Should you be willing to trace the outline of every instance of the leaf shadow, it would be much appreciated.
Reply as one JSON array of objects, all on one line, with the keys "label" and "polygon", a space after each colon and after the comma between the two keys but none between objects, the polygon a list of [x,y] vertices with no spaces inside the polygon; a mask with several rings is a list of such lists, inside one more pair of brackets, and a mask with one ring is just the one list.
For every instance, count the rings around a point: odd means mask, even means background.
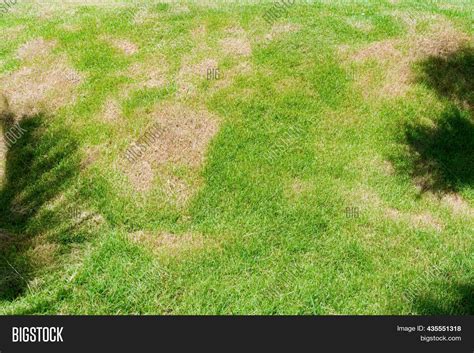
[{"label": "leaf shadow", "polygon": [[[40,212],[48,203],[61,195],[67,185],[77,176],[79,169],[79,161],[77,153],[77,144],[74,139],[66,129],[52,130],[47,128],[48,117],[43,114],[24,118],[15,123],[13,116],[4,113],[0,118],[4,135],[3,144],[8,146],[4,152],[5,164],[3,179],[3,183],[0,188],[0,300],[13,300],[29,289],[29,282],[34,274],[38,269],[38,264],[31,261],[29,253],[34,246],[37,238],[46,236],[65,221],[49,212]],[[15,139],[9,133],[15,131]],[[45,253],[44,257],[50,257],[51,253]]]},{"label": "leaf shadow", "polygon": [[447,107],[439,117],[432,117],[430,124],[410,121],[405,125],[402,141],[408,148],[408,153],[397,157],[392,160],[402,174],[408,174],[420,188],[422,193],[427,191],[437,194],[456,192],[463,188],[474,186],[474,128],[473,115],[474,93],[474,48],[465,47],[445,57],[432,56],[418,63],[417,82],[435,92],[438,97],[446,102]]}]

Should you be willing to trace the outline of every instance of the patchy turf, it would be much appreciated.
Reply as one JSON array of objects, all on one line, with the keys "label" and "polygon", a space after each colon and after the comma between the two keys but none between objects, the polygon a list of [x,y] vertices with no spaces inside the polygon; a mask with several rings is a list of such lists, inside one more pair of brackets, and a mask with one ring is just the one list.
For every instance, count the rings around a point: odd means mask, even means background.
[{"label": "patchy turf", "polygon": [[474,162],[473,81],[474,75],[473,6],[465,1],[426,2],[402,1],[318,2],[294,5],[272,24],[262,18],[272,3],[146,3],[142,4],[82,2],[65,6],[37,1],[20,3],[0,18],[0,107],[3,135],[0,139],[0,313],[129,314],[140,313],[195,314],[474,314]]}]

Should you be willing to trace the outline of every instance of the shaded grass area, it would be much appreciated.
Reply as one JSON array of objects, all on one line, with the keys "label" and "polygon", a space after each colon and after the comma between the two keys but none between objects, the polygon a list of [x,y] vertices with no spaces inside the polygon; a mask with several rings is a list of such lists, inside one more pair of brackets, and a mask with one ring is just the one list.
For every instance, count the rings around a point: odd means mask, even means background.
[{"label": "shaded grass area", "polygon": [[[404,38],[407,25],[391,14],[392,4],[373,4],[296,6],[282,22],[301,26],[298,31],[283,34],[267,44],[261,39],[272,30],[261,18],[265,5],[205,9],[189,5],[189,12],[175,13],[172,5],[140,7],[154,16],[138,24],[123,20],[121,10],[80,7],[72,18],[32,19],[25,35],[1,47],[0,54],[9,63],[2,70],[13,69],[15,50],[28,37],[42,36],[58,42],[57,52],[64,53],[86,78],[80,88],[77,102],[54,117],[37,117],[23,121],[28,132],[7,154],[6,183],[0,194],[3,262],[2,312],[27,314],[36,313],[116,314],[145,313],[183,314],[276,313],[305,314],[472,313],[472,220],[454,215],[440,203],[418,195],[415,185],[419,178],[427,180],[425,191],[440,193],[462,191],[472,205],[472,121],[465,103],[472,104],[472,51],[466,49],[442,60],[434,57],[419,65],[421,94],[381,103],[365,101],[350,71],[338,55],[339,45],[358,45],[391,38]],[[148,194],[135,193],[115,164],[127,146],[144,132],[155,104],[176,102],[205,107],[222,117],[219,133],[209,146],[202,172],[203,185],[187,207],[181,210],[161,201],[155,188]],[[224,77],[244,58],[227,57],[219,44],[231,28],[243,27],[252,46],[251,73],[239,74],[227,88],[216,90],[212,82],[199,82],[196,97],[177,97],[177,74],[186,61],[217,57]],[[159,233],[164,230],[178,234],[196,232],[218,245],[186,256],[156,256],[150,248],[130,241],[130,233],[143,229]],[[123,87],[136,82],[126,75],[133,64],[146,61],[169,70],[169,81],[163,89],[148,90],[139,87],[120,99]],[[404,294],[429,267],[443,260],[449,264],[451,277],[428,278],[408,301]],[[101,214],[108,226],[93,225],[85,229],[67,210],[74,207],[80,210],[91,209]],[[51,264],[38,266],[31,254],[39,240],[59,245]],[[124,118],[115,125],[100,120],[101,109],[108,98],[117,99]],[[136,56],[125,56],[106,42],[104,35],[126,38],[139,46]],[[80,166],[85,151],[92,146],[100,151],[99,158],[86,168]],[[410,219],[426,212],[437,226],[419,226]],[[396,175],[384,170],[385,155],[395,155]],[[420,124],[413,111],[421,111],[436,122],[430,125]],[[68,257],[79,243],[86,248],[74,262]],[[470,22],[465,11],[451,16],[463,24]],[[200,25],[207,29],[204,39],[195,40]],[[439,8],[420,6],[427,13],[440,13]],[[347,208],[358,210],[355,217],[348,217]],[[408,153],[397,154],[400,141]],[[65,30],[64,23],[78,26]],[[64,201],[52,202],[65,193]],[[386,216],[390,210],[400,218]],[[410,10],[411,3],[399,6]]]},{"label": "shaded grass area", "polygon": [[399,161],[399,165],[404,165],[404,172],[409,173],[421,187],[422,192],[431,191],[437,193],[455,192],[472,188],[474,181],[474,124],[472,115],[474,84],[474,50],[471,46],[459,50],[445,57],[430,57],[417,64],[419,72],[417,80],[441,98],[449,101],[448,106],[439,117],[433,116],[431,125],[415,122],[408,122],[405,133],[405,140],[410,149],[411,156],[403,162]]},{"label": "shaded grass area", "polygon": [[444,112],[437,122],[436,127],[416,126],[407,127],[406,135],[407,141],[411,148],[414,157],[412,162],[410,174],[418,180],[423,192],[428,191],[441,192],[456,191],[472,187],[474,180],[474,161],[472,157],[474,153],[474,127],[471,116],[465,112],[461,112],[458,108],[454,107]]},{"label": "shaded grass area", "polygon": [[443,291],[450,291],[452,299],[450,301],[446,302],[445,298],[436,296],[432,294],[428,294],[424,296],[417,297],[414,302],[414,305],[418,312],[425,315],[473,315],[474,311],[474,288],[471,282],[458,284],[450,284],[442,283]]},{"label": "shaded grass area", "polygon": [[[66,131],[47,131],[47,117],[39,115],[23,119],[20,126],[25,132],[17,142],[9,148],[6,155],[5,180],[0,195],[0,228],[6,235],[2,237],[0,246],[2,259],[0,292],[1,298],[11,300],[24,293],[32,276],[37,269],[28,260],[27,251],[36,237],[43,234],[48,230],[57,229],[61,223],[68,222],[53,212],[44,211],[45,206],[60,195],[72,182],[78,176],[79,168],[77,153],[77,145]],[[66,243],[76,240],[70,229],[63,229],[54,241]],[[4,131],[8,131],[14,122],[6,115],[2,120]]]}]

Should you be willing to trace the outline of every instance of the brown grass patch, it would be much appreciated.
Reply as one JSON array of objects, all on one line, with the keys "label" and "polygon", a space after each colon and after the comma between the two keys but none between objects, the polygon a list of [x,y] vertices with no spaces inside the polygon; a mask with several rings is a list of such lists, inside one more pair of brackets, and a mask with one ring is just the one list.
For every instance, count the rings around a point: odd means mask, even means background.
[{"label": "brown grass patch", "polygon": [[179,206],[183,206],[190,199],[194,193],[196,189],[185,180],[170,173],[165,172],[161,174],[162,184],[162,189],[165,195],[166,199],[172,201],[172,203]]},{"label": "brown grass patch", "polygon": [[386,208],[384,214],[391,220],[397,222],[402,222],[407,223],[413,227],[418,228],[426,228],[433,229],[438,232],[440,232],[443,230],[443,226],[441,222],[428,212],[417,214],[405,213],[393,208]]},{"label": "brown grass patch", "polygon": [[56,45],[55,41],[47,41],[42,38],[37,38],[22,45],[17,51],[17,57],[22,60],[31,60],[36,58],[48,56]]},{"label": "brown grass patch", "polygon": [[202,24],[192,30],[191,33],[192,38],[196,40],[200,40],[205,38],[207,33],[207,29],[206,25]]},{"label": "brown grass patch", "polygon": [[120,120],[122,113],[120,105],[115,99],[108,99],[105,104],[104,109],[103,107],[102,118],[107,122],[113,122],[119,120]]},{"label": "brown grass patch", "polygon": [[211,69],[218,69],[218,60],[211,58],[207,58],[196,64],[189,63],[189,59],[184,59],[183,63],[178,73],[176,78],[176,82],[178,87],[179,96],[188,96],[196,93],[196,83],[200,80],[206,79],[208,70]]},{"label": "brown grass patch", "polygon": [[81,28],[78,24],[66,23],[65,23],[60,26],[61,30],[62,29],[69,32],[76,32],[80,30]]},{"label": "brown grass patch", "polygon": [[225,29],[228,36],[220,41],[221,46],[224,52],[227,54],[239,56],[250,56],[252,52],[251,44],[247,37],[247,35],[244,29],[240,27],[232,27]]},{"label": "brown grass patch", "polygon": [[159,127],[158,138],[147,155],[155,163],[160,164],[173,163],[182,164],[190,166],[199,166],[203,160],[207,145],[218,130],[217,119],[205,110],[193,110],[183,105],[176,104],[163,106],[157,109],[153,114],[154,121],[158,123]]},{"label": "brown grass patch", "polygon": [[129,97],[131,92],[145,88],[164,88],[168,82],[168,66],[164,57],[160,55],[158,57],[154,55],[133,64],[121,73],[123,75],[132,79],[133,83],[125,85],[122,88],[120,96],[123,98]]},{"label": "brown grass patch", "polygon": [[[385,75],[382,79],[365,74],[358,82],[366,96],[387,97],[399,96],[404,94],[409,88],[413,81],[412,72],[412,65],[416,62],[425,58],[432,56],[444,57],[458,50],[468,43],[471,39],[466,35],[458,31],[452,26],[450,22],[443,20],[431,26],[429,34],[410,34],[406,41],[398,40],[386,40],[372,43],[354,53],[350,58],[353,62],[359,63],[363,63],[370,60],[374,60],[383,67]],[[343,56],[347,56],[348,48],[339,48]]]},{"label": "brown grass patch", "polygon": [[218,61],[212,58],[206,58],[199,63],[194,65],[186,63],[183,64],[178,75],[178,79],[188,78],[191,76],[203,78],[206,78],[208,68],[209,69],[218,69]]},{"label": "brown grass patch", "polygon": [[252,51],[250,43],[247,39],[239,38],[226,38],[221,41],[221,44],[225,53],[228,54],[242,56],[250,56]]},{"label": "brown grass patch", "polygon": [[191,253],[205,248],[205,246],[210,244],[210,242],[205,240],[203,236],[199,234],[188,233],[182,234],[174,234],[165,232],[159,233],[144,231],[137,231],[129,235],[129,239],[133,242],[139,244],[144,245],[156,254],[179,255],[186,253]]},{"label": "brown grass patch", "polygon": [[264,36],[264,40],[267,42],[271,42],[272,40],[276,39],[280,36],[287,33],[298,32],[302,26],[298,25],[289,23],[278,23],[273,25],[269,33]]},{"label": "brown grass patch", "polygon": [[402,57],[401,56],[401,52],[395,47],[399,44],[399,41],[390,39],[371,43],[355,53],[351,58],[353,61],[360,62],[367,60],[381,60],[383,61]]},{"label": "brown grass patch", "polygon": [[441,221],[428,212],[419,213],[413,214],[415,213],[404,212],[389,206],[381,199],[377,193],[372,190],[365,187],[361,187],[355,191],[351,191],[349,196],[354,206],[360,205],[363,208],[368,207],[380,210],[381,215],[387,219],[397,223],[404,223],[414,228],[432,229],[440,233],[443,229],[443,225]]},{"label": "brown grass patch", "polygon": [[313,188],[313,184],[309,181],[297,178],[293,180],[292,180],[291,184],[290,184],[287,192],[287,196],[290,198],[298,198],[312,191]]},{"label": "brown grass patch", "polygon": [[153,155],[153,159],[159,163],[164,163],[168,162],[177,163],[182,163],[191,166],[197,166],[201,164],[203,160],[205,151],[208,144],[217,131],[218,127],[216,118],[204,110],[192,110],[182,105],[172,105],[163,107],[154,112],[155,121],[159,123],[162,128],[162,133],[157,143],[154,147]]},{"label": "brown grass patch", "polygon": [[175,3],[171,8],[171,12],[174,14],[182,14],[189,13],[190,11],[189,7],[185,4],[181,3]]},{"label": "brown grass patch", "polygon": [[407,28],[409,33],[412,34],[416,32],[417,26],[423,23],[432,23],[440,20],[442,17],[438,15],[421,12],[413,11],[407,11],[396,10],[389,12],[389,15],[393,16],[404,24]]},{"label": "brown grass patch", "polygon": [[[176,176],[171,169],[175,167],[185,167],[192,173],[198,169],[203,162],[207,146],[218,129],[218,122],[216,118],[204,110],[195,110],[180,104],[169,104],[156,108],[151,117],[155,123],[152,137],[147,145],[141,159],[130,165],[126,163],[124,168],[133,186],[139,191],[147,191],[151,188],[156,173],[161,181],[161,187],[166,197],[175,203],[182,204],[189,199],[197,187],[199,183],[190,182]],[[196,175],[194,179],[200,179]]]},{"label": "brown grass patch", "polygon": [[120,38],[103,38],[108,42],[116,49],[120,51],[124,54],[128,56],[129,56],[133,55],[137,53],[139,49],[137,45],[130,41],[126,39]]},{"label": "brown grass patch", "polygon": [[80,75],[67,64],[66,60],[59,58],[44,58],[41,63],[37,62],[30,65],[26,66],[15,72],[2,77],[4,93],[8,100],[11,112],[19,117],[26,115],[33,115],[42,112],[52,113],[56,111],[60,108],[73,101],[76,86],[82,79]]},{"label": "brown grass patch", "polygon": [[38,244],[33,248],[29,250],[27,254],[29,261],[31,261],[31,265],[36,268],[37,267],[44,267],[52,265],[54,263],[55,257],[58,254],[60,246],[58,244],[50,243],[46,243],[42,244]]},{"label": "brown grass patch", "polygon": [[459,216],[465,216],[474,217],[474,209],[459,195],[455,193],[450,193],[443,196],[441,200],[443,204],[449,207],[453,214]]},{"label": "brown grass patch", "polygon": [[442,223],[432,215],[427,212],[419,214],[410,216],[410,222],[416,227],[427,228],[431,228],[437,231],[437,232],[441,232],[443,228]]},{"label": "brown grass patch", "polygon": [[11,41],[16,39],[22,32],[26,31],[27,27],[24,25],[19,25],[15,26],[6,28],[2,28],[2,37],[4,41]]},{"label": "brown grass patch", "polygon": [[154,174],[150,163],[144,160],[141,160],[127,166],[126,173],[135,190],[139,192],[145,192],[150,190],[153,184]]}]

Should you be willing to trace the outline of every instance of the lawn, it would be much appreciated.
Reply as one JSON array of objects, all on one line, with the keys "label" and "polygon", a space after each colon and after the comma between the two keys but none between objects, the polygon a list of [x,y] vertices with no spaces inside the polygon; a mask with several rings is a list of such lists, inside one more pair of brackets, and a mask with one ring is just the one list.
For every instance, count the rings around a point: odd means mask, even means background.
[{"label": "lawn", "polygon": [[3,134],[0,143],[0,314],[474,314],[474,4],[469,1],[279,1],[271,2],[153,2],[61,2],[11,1],[0,13],[0,109]]}]

